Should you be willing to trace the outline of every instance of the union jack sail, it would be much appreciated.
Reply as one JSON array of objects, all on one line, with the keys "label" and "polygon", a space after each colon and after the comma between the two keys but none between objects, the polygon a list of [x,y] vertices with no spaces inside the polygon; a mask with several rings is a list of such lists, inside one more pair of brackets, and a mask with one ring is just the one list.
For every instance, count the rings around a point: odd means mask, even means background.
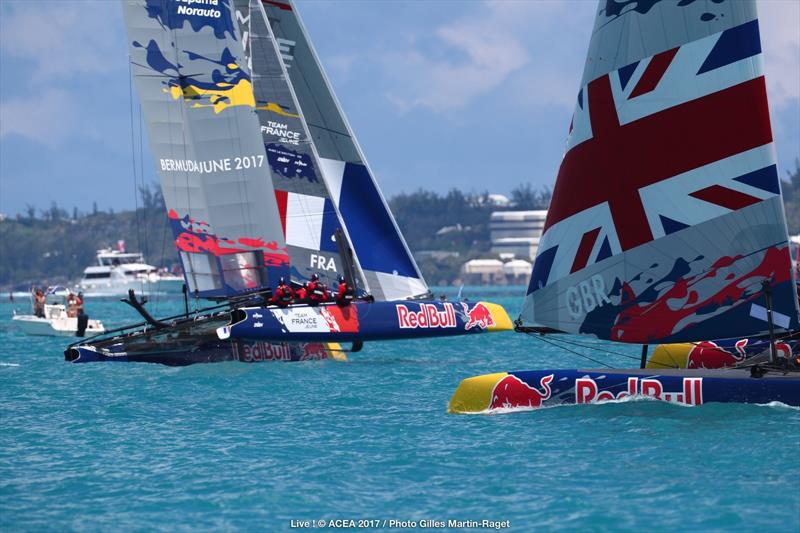
[{"label": "union jack sail", "polygon": [[788,328],[797,326],[798,311],[768,109],[756,8],[753,1],[701,1],[601,0],[568,138],[522,314],[524,322],[616,341],[636,343],[678,342],[759,334],[765,332],[763,281],[770,284],[777,326]]}]

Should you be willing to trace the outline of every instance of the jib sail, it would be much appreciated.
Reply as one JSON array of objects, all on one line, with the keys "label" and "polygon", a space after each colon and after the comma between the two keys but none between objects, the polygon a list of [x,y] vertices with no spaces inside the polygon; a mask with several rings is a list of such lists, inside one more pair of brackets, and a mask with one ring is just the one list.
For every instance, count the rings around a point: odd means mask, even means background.
[{"label": "jib sail", "polygon": [[288,273],[289,260],[275,196],[269,175],[267,154],[261,141],[250,72],[242,59],[242,45],[228,0],[210,0],[206,2],[188,2],[184,0],[125,0],[123,4],[132,66],[170,220],[190,291],[199,297],[229,297],[275,285],[277,276]]},{"label": "jib sail", "polygon": [[428,288],[369,169],[361,151],[339,105],[304,29],[291,2],[264,0],[263,4],[284,63],[320,159],[322,174],[343,220],[358,263],[370,290],[376,298],[389,300],[409,298],[428,294]]},{"label": "jib sail", "polygon": [[795,328],[798,312],[767,102],[756,9],[753,1],[703,2],[699,1],[657,2],[602,0],[599,7],[563,158],[522,314],[524,322],[621,342],[644,343],[687,341],[759,334],[767,330],[763,282],[768,282],[778,327]]}]

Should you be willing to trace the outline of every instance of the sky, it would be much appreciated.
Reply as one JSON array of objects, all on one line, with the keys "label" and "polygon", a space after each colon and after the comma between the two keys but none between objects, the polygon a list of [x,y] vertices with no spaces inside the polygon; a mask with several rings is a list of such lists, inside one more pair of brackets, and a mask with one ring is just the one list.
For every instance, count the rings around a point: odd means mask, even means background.
[{"label": "sky", "polygon": [[[445,193],[448,189],[506,194],[522,183],[552,188],[564,149],[567,131],[580,81],[596,6],[595,0],[345,1],[297,0],[297,7],[350,123],[383,192],[389,197],[421,188]],[[27,205],[45,209],[54,203],[68,210],[90,211],[95,201],[101,210],[134,208],[136,182],[158,182],[146,135],[140,148],[139,127],[140,115],[130,81],[121,5],[117,0],[0,0],[0,213],[13,215],[24,211]],[[800,0],[760,0],[758,6],[770,103],[781,176],[794,167],[800,152]]]}]

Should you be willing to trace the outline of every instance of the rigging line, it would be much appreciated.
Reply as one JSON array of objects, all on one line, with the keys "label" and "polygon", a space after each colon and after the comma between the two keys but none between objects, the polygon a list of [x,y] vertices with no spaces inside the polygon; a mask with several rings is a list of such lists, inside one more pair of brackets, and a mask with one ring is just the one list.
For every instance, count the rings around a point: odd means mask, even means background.
[{"label": "rigging line", "polygon": [[129,108],[131,151],[131,157],[133,176],[133,187],[135,208],[134,213],[134,221],[136,226],[137,246],[141,250],[141,223],[139,219],[139,212],[137,188],[137,178],[135,146],[134,124],[133,115],[134,114],[133,107],[133,78],[130,60],[128,64],[129,70]]},{"label": "rigging line", "polygon": [[534,336],[536,339],[567,351],[586,359],[591,361],[599,365],[609,368],[613,368],[612,366],[580,353],[578,352],[562,346],[541,336]]},{"label": "rigging line", "polygon": [[[143,134],[142,113],[141,102],[138,107],[139,115],[139,149],[140,161],[139,166],[140,170],[141,186],[143,189],[146,185],[145,184],[143,161]],[[147,206],[144,206],[143,217],[144,247],[143,251],[146,257],[148,257],[149,253],[148,225]]]},{"label": "rigging line", "polygon": [[573,341],[570,341],[562,338],[558,341],[560,342],[598,351],[619,356],[624,357],[638,361],[640,361],[640,357],[628,355],[623,353],[605,349],[587,344],[584,344]]}]

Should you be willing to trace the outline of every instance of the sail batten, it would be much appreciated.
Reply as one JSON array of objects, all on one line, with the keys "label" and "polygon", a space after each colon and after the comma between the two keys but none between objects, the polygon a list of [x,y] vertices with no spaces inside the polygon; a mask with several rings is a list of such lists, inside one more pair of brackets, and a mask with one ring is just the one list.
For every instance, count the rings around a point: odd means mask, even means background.
[{"label": "sail batten", "polygon": [[797,324],[798,311],[768,108],[755,6],[752,2],[722,2],[714,6],[716,16],[706,15],[685,3],[639,2],[620,10],[621,1],[601,1],[568,139],[522,313],[523,322],[622,342],[645,343],[690,341],[765,333],[767,325],[754,306],[764,305],[762,281],[770,282],[775,310]]}]

